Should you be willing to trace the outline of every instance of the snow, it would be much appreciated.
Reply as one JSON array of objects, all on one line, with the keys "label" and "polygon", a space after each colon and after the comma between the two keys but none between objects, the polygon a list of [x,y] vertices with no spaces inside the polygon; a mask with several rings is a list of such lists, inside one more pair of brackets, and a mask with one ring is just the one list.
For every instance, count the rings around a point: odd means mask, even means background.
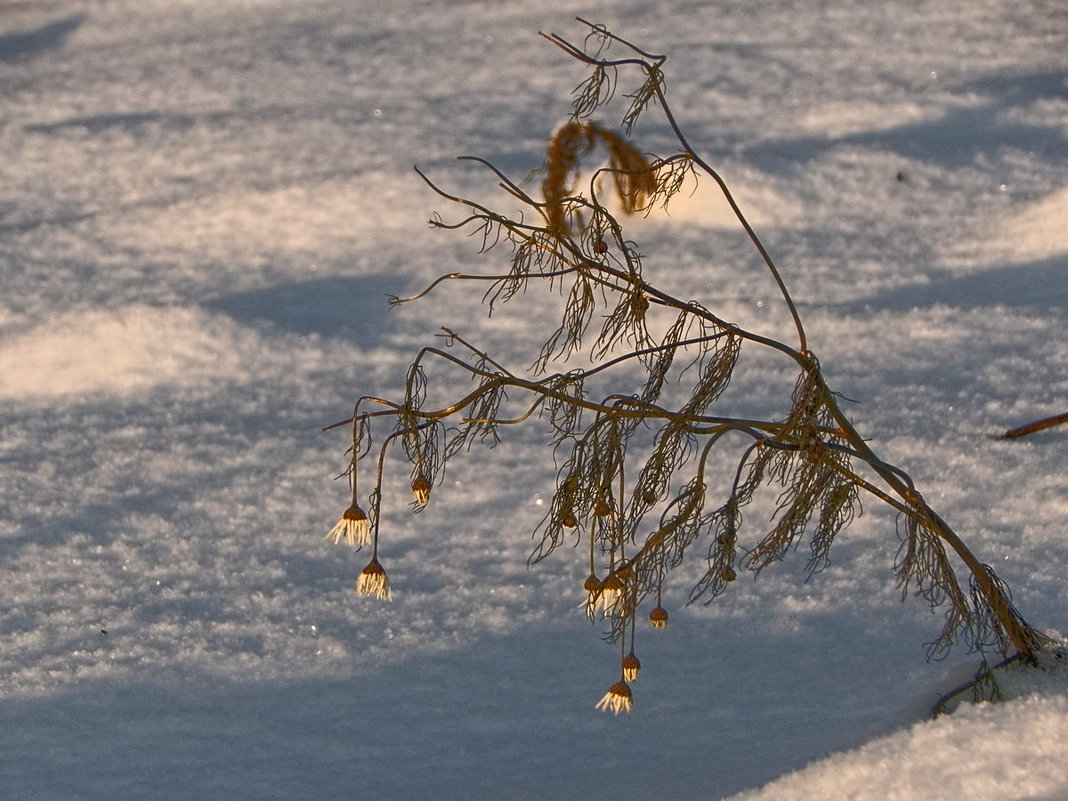
[{"label": "snow", "polygon": [[240,368],[240,357],[230,344],[242,334],[235,326],[194,308],[171,308],[135,304],[113,311],[88,310],[63,313],[29,330],[7,338],[0,349],[0,395],[9,398],[91,393],[126,395],[158,386],[185,386],[220,378]]},{"label": "snow", "polygon": [[[767,801],[821,797],[862,799],[980,799],[1017,798],[1052,799],[1064,797],[1068,768],[1063,758],[1063,741],[1068,732],[1068,701],[1063,684],[1064,664],[1043,666],[1056,679],[1023,677],[1021,686],[1013,687],[1014,700],[1010,703],[962,705],[952,716],[944,715],[931,722],[918,723],[886,737],[877,738],[852,751],[834,755],[771,783],[760,791],[737,795],[738,801],[757,798]],[[1021,681],[1021,674],[1009,672],[1002,682]]]},{"label": "snow", "polygon": [[[582,73],[536,32],[582,36],[574,15],[599,21],[668,57],[668,92],[694,146],[721,169],[786,275],[828,376],[878,454],[910,471],[931,502],[1013,588],[1016,603],[1034,625],[1068,631],[1063,602],[1068,497],[1063,426],[1014,443],[995,439],[1002,429],[1064,411],[1068,390],[1068,55],[1068,15],[1060,1],[951,0],[940,3],[767,0],[751,3],[426,0],[41,0],[0,6],[0,462],[0,794],[14,799],[420,797],[459,798],[1068,798],[1067,687],[1062,669],[1003,677],[1006,703],[969,705],[928,721],[931,703],[976,672],[979,658],[960,649],[935,664],[923,656],[941,621],[893,588],[894,519],[871,504],[833,548],[831,567],[806,584],[803,553],[742,582],[710,607],[683,606],[696,566],[671,584],[669,628],[640,634],[633,713],[616,716],[593,709],[617,677],[617,657],[580,610],[583,569],[564,552],[528,570],[529,536],[551,494],[554,471],[538,426],[508,429],[502,448],[472,450],[417,517],[405,505],[388,512],[381,553],[393,600],[357,597],[353,584],[370,557],[323,539],[345,508],[345,431],[319,431],[348,415],[359,393],[396,394],[409,359],[446,324],[517,367],[531,361],[530,335],[554,306],[541,294],[487,319],[475,294],[452,287],[391,312],[384,298],[417,291],[442,272],[500,270],[500,254],[478,256],[470,239],[428,230],[424,220],[445,208],[410,169],[416,163],[447,188],[491,198],[495,182],[454,155],[483,155],[520,180],[536,164]],[[792,323],[721,201],[706,186],[633,229],[653,281],[712,307],[723,317],[789,338]],[[794,381],[767,361],[744,361],[732,396],[773,414]],[[637,129],[646,149],[668,147],[666,128],[650,123]]]}]

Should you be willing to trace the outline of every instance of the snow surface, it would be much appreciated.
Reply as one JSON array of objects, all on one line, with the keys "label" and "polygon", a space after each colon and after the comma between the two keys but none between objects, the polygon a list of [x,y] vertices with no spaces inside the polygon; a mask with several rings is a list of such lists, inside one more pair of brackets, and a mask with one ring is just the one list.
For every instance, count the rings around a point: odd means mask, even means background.
[{"label": "snow surface", "polygon": [[[1065,410],[1068,396],[1068,11],[1061,0],[659,2],[412,0],[5,0],[0,3],[0,304],[0,796],[13,799],[597,798],[1068,798],[1068,695],[1062,670],[1005,679],[1008,701],[925,720],[933,700],[974,673],[979,659],[960,650],[938,664],[923,657],[941,622],[913,599],[901,605],[890,570],[897,544],[892,518],[872,504],[834,548],[831,568],[805,584],[801,553],[707,607],[682,606],[695,567],[672,587],[670,627],[639,637],[643,668],[631,716],[602,715],[592,708],[616,675],[616,656],[577,610],[583,570],[564,553],[529,571],[524,563],[553,475],[538,426],[509,431],[506,446],[457,461],[425,514],[390,511],[381,549],[395,600],[379,604],[351,592],[365,557],[322,540],[346,504],[343,432],[318,429],[346,417],[357,394],[397,392],[409,358],[445,324],[518,366],[530,362],[529,332],[545,324],[546,301],[532,296],[513,316],[484,317],[475,296],[451,289],[391,313],[383,303],[453,269],[499,270],[501,255],[477,256],[470,240],[426,230],[425,218],[444,207],[410,171],[414,163],[457,191],[492,192],[486,174],[451,160],[458,153],[486,156],[519,179],[534,166],[582,71],[535,35],[538,29],[580,38],[579,13],[668,55],[668,91],[695,147],[723,169],[787,276],[829,377],[880,454],[910,471],[931,502],[1010,585],[1032,623],[1064,632],[1068,432],[1058,428],[1016,443],[993,438],[1004,428]],[[736,321],[789,337],[789,319],[720,201],[704,190],[636,228],[649,276]],[[794,379],[757,360],[739,372],[734,397],[773,412]],[[638,129],[647,150],[668,146],[662,124]]]}]

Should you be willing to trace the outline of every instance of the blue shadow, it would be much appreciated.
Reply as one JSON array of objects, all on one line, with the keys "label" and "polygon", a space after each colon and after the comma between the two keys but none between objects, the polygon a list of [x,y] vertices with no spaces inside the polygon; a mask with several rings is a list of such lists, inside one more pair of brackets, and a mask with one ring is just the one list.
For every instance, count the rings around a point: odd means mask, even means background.
[{"label": "blue shadow", "polygon": [[237,293],[210,300],[204,304],[207,308],[225,313],[241,324],[256,328],[295,333],[357,340],[364,343],[378,338],[389,328],[390,312],[387,301],[391,294],[404,294],[404,280],[395,275],[376,274],[356,277],[334,276]]},{"label": "blue shadow", "polygon": [[85,16],[80,13],[44,25],[30,31],[0,34],[0,61],[14,62],[27,59],[62,48],[68,36],[84,22]]}]

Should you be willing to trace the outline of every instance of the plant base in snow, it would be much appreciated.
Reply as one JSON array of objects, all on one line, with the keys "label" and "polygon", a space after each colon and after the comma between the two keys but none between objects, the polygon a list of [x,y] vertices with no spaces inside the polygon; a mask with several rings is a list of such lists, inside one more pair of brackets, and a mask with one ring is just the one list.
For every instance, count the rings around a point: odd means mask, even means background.
[{"label": "plant base in snow", "polygon": [[975,677],[940,697],[932,708],[932,717],[936,718],[951,711],[965,694],[970,694],[970,700],[975,703],[984,702],[998,702],[1011,699],[1012,695],[1003,690],[1003,680],[1010,669],[1068,673],[1068,646],[1062,643],[1048,645],[1035,654],[1034,663],[1026,663],[1020,658],[1020,654],[1015,654],[991,666],[984,657]]}]

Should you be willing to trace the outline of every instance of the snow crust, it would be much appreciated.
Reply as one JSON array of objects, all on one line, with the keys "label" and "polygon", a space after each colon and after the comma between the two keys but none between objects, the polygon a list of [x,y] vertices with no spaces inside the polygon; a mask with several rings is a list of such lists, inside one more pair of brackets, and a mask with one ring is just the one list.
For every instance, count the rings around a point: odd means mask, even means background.
[{"label": "snow crust", "polygon": [[[538,426],[509,429],[505,445],[457,460],[421,515],[399,502],[386,515],[381,558],[392,586],[388,604],[356,596],[354,582],[370,557],[323,539],[347,506],[345,431],[320,429],[347,416],[359,394],[396,395],[411,357],[447,324],[514,366],[528,365],[557,303],[536,291],[488,319],[476,293],[450,286],[393,312],[385,304],[451,271],[499,272],[506,257],[424,225],[432,212],[455,213],[410,170],[416,163],[444,187],[503,202],[492,176],[452,157],[482,155],[519,180],[535,167],[583,72],[535,34],[541,29],[580,39],[579,13],[668,56],[668,93],[693,145],[721,170],[785,273],[827,375],[880,456],[908,470],[931,502],[1014,590],[1015,602],[1034,625],[1065,632],[1068,498],[1064,427],[1013,443],[995,438],[1004,428],[1064,411],[1068,390],[1068,16],[1061,1],[950,0],[940,3],[768,0],[751,3],[429,0],[46,0],[0,9],[0,627],[0,796],[21,799],[418,798],[1068,799],[1068,693],[1063,670],[1004,675],[1005,703],[970,705],[932,722],[927,711],[940,695],[974,674],[980,657],[959,650],[937,664],[923,658],[942,621],[893,587],[894,519],[873,504],[834,546],[830,568],[806,583],[803,551],[706,607],[682,606],[699,563],[669,587],[670,627],[638,635],[642,668],[631,715],[604,715],[593,708],[618,676],[618,657],[580,611],[582,567],[569,551],[528,570],[529,536],[550,499],[555,470]],[[739,323],[789,340],[792,323],[723,200],[707,185],[633,227],[650,279]],[[745,353],[724,413],[780,414],[794,375]],[[667,127],[651,120],[635,129],[644,150],[669,147]]]},{"label": "snow crust", "polygon": [[[962,710],[951,718],[917,724],[903,732],[869,742],[857,750],[829,758],[778,781],[759,792],[739,794],[735,799],[760,799],[764,801],[813,798],[884,799],[891,801],[919,798],[941,799],[1060,798],[1068,781],[1061,744],[1068,733],[1068,698],[1044,695],[1008,703]],[[996,752],[996,766],[987,756]]]}]

